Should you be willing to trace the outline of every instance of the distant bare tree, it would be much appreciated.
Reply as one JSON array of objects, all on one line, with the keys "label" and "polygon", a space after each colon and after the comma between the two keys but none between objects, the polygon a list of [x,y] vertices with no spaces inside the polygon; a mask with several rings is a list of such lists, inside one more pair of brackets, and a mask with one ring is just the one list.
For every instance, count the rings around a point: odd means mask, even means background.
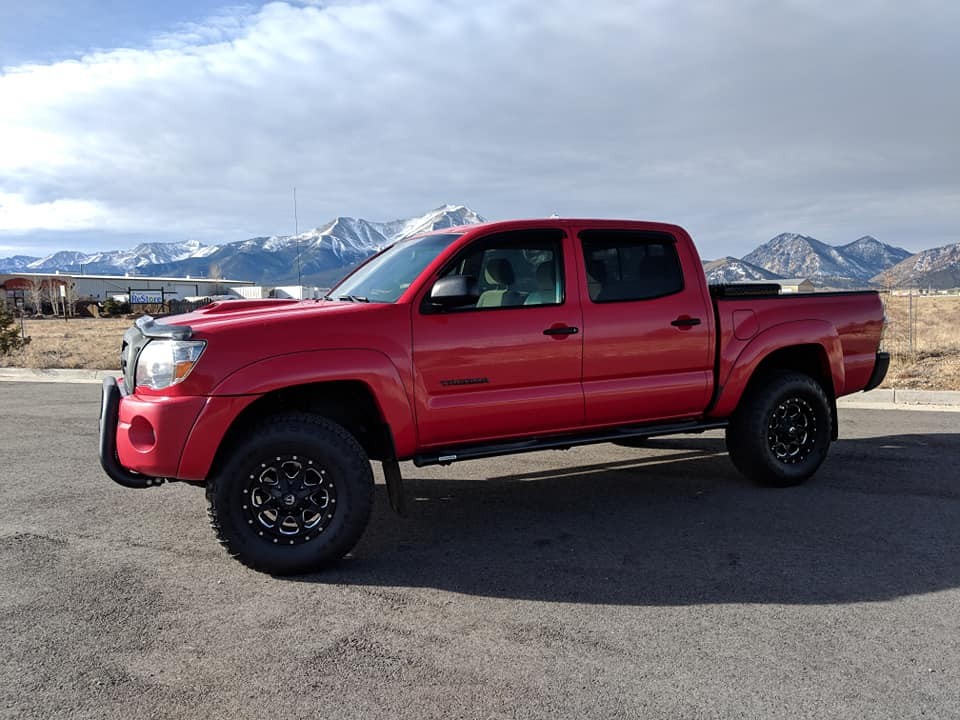
[{"label": "distant bare tree", "polygon": [[30,282],[26,292],[29,304],[33,306],[35,314],[42,314],[43,310],[43,303],[48,300],[48,296],[47,287],[44,281],[34,277]]},{"label": "distant bare tree", "polygon": [[76,316],[75,306],[76,296],[76,282],[69,282],[66,286],[64,301],[63,303],[65,315]]},{"label": "distant bare tree", "polygon": [[209,267],[209,278],[218,281],[215,285],[212,294],[217,295],[223,294],[223,289],[219,281],[223,278],[222,267],[217,263],[212,263]]}]

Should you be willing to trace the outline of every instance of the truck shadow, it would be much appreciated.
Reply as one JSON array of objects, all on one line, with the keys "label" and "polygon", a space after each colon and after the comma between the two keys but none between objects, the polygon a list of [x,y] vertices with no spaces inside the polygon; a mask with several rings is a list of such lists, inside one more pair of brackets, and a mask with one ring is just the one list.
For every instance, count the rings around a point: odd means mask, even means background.
[{"label": "truck shadow", "polygon": [[960,434],[890,436],[838,441],[821,471],[803,487],[776,490],[754,487],[738,474],[726,456],[722,439],[708,437],[652,440],[645,450],[610,447],[610,462],[575,467],[576,458],[549,454],[517,467],[545,468],[485,479],[464,479],[448,469],[406,469],[410,516],[398,519],[388,508],[383,485],[378,485],[377,506],[368,531],[351,556],[330,572],[302,579],[308,582],[403,588],[433,588],[486,597],[603,604],[672,605],[727,603],[819,604],[876,601],[960,586],[960,485],[957,481]]}]

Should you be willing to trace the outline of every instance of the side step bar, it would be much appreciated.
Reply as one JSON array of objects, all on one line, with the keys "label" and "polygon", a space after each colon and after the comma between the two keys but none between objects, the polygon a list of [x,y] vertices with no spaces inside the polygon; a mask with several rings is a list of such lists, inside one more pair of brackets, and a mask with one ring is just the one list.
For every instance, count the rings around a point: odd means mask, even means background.
[{"label": "side step bar", "polygon": [[698,433],[727,426],[728,420],[713,420],[709,421],[690,421],[678,423],[614,428],[578,435],[552,436],[541,438],[528,438],[514,441],[455,447],[414,455],[413,462],[417,467],[436,465],[446,465],[460,461],[553,449],[565,450],[573,447],[615,441],[632,437],[649,437],[688,433]]}]

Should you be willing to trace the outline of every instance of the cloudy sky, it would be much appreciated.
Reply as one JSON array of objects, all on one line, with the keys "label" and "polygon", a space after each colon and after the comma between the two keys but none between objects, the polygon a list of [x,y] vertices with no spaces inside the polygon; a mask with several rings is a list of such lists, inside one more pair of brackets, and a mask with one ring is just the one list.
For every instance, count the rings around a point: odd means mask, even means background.
[{"label": "cloudy sky", "polygon": [[384,220],[417,215],[445,203],[463,203],[492,219],[551,215],[645,218],[681,223],[695,234],[704,256],[741,255],[781,231],[798,231],[838,245],[866,234],[914,250],[960,241],[960,4],[954,1],[814,0],[550,0],[347,0],[230,5],[205,0],[118,3],[111,0],[36,0],[0,3],[0,256],[127,247],[140,241],[196,239],[213,243],[293,231],[291,192],[296,186],[301,228],[316,226],[339,214]]}]

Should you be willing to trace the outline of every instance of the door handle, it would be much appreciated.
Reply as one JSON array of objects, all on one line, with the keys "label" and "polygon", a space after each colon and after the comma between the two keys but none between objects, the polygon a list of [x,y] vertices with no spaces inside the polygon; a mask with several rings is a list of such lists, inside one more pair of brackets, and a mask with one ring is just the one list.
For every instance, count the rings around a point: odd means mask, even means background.
[{"label": "door handle", "polygon": [[680,317],[672,321],[670,325],[677,327],[691,327],[696,326],[701,324],[701,318]]},{"label": "door handle", "polygon": [[567,326],[561,327],[552,327],[544,330],[542,334],[551,336],[562,335],[571,335],[576,334],[580,331],[577,327]]}]

